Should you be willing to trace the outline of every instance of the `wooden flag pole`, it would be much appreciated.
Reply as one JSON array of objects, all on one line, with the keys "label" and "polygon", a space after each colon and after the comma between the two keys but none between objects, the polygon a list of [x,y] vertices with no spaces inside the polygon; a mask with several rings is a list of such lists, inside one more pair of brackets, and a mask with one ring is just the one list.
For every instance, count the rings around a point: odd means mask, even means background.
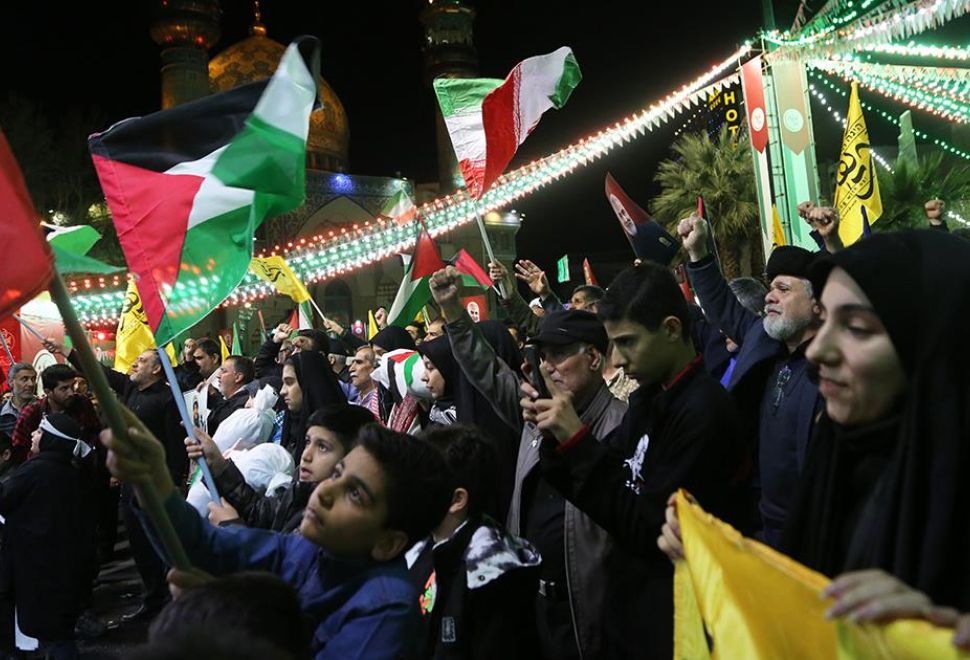
[{"label": "wooden flag pole", "polygon": [[[129,442],[128,433],[129,425],[141,426],[145,434],[150,434],[129,411],[129,419],[126,421],[123,407],[117,399],[106,378],[71,305],[70,298],[60,274],[55,271],[50,286],[51,295],[58,308],[67,331],[73,342],[73,347],[78,353],[83,370],[101,405],[115,439],[123,443]],[[171,565],[180,570],[189,570],[191,565],[179,538],[153,484],[149,481],[133,483],[143,509],[157,533]]]},{"label": "wooden flag pole", "polygon": [[325,324],[328,320],[327,318],[320,308],[311,296],[308,300],[312,306],[318,313]]},{"label": "wooden flag pole", "polygon": [[3,332],[0,332],[0,342],[2,342],[3,348],[8,358],[11,368],[15,362],[9,347],[3,336]]}]

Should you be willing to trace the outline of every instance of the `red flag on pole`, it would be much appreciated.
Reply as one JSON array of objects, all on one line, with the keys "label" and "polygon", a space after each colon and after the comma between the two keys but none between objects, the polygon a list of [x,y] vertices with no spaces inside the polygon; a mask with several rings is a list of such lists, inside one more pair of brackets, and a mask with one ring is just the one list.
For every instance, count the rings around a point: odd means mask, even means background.
[{"label": "red flag on pole", "polygon": [[37,213],[30,198],[20,170],[4,135],[0,131],[0,219],[0,245],[15,250],[16,258],[9,256],[0,263],[0,318],[4,317],[34,297],[47,286],[53,274],[53,261],[49,247],[42,234]]},{"label": "red flag on pole", "polygon": [[585,282],[586,285],[590,285],[599,286],[598,282],[593,272],[590,264],[588,258],[584,258],[583,265],[583,270]]},{"label": "red flag on pole", "polygon": [[761,56],[752,59],[742,66],[742,84],[745,103],[747,110],[750,140],[753,147],[759,152],[763,152],[768,142],[768,133],[766,117],[766,108],[764,96],[764,86]]}]

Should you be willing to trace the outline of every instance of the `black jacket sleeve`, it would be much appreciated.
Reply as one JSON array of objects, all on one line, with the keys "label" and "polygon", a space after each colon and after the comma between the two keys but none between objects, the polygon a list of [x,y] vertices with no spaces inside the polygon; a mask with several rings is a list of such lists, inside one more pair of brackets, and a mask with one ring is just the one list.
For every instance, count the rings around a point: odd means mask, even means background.
[{"label": "black jacket sleeve", "polygon": [[761,318],[744,307],[733,294],[718,268],[714,258],[709,256],[699,261],[688,264],[687,272],[692,285],[703,305],[704,313],[714,328],[718,329],[741,346],[747,332],[754,324],[761,323]]},{"label": "black jacket sleeve", "polygon": [[163,440],[166,456],[166,464],[173,480],[180,489],[187,482],[189,462],[185,445],[185,438],[189,436],[182,424],[180,415],[174,398],[169,398],[166,403],[165,424],[165,431]]},{"label": "black jacket sleeve", "polygon": [[264,376],[273,374],[276,368],[276,360],[280,350],[281,344],[275,342],[270,338],[263,343],[258,350],[254,358],[254,366],[256,379]]}]

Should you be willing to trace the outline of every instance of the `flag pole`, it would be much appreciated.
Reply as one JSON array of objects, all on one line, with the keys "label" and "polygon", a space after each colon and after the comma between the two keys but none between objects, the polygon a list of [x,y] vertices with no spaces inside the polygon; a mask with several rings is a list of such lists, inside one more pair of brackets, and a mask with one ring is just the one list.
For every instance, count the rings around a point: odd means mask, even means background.
[{"label": "flag pole", "polygon": [[13,318],[19,323],[30,333],[41,342],[45,342],[46,338],[44,337],[35,329],[18,315],[13,313]]},{"label": "flag pole", "polygon": [[[125,421],[123,407],[117,399],[88,342],[85,333],[76,316],[68,292],[60,275],[55,269],[50,286],[51,295],[58,308],[68,334],[71,338],[85,374],[99,401],[116,441],[128,444],[128,430],[129,422]],[[191,569],[191,564],[171,521],[164,508],[158,492],[151,481],[133,483],[142,507],[156,531],[171,565],[180,570]]]},{"label": "flag pole", "polygon": [[0,332],[0,343],[2,343],[5,352],[8,358],[11,367],[15,362],[9,347],[3,336],[3,332]]},{"label": "flag pole", "polygon": [[318,313],[325,324],[328,320],[327,318],[320,308],[311,296],[308,300],[312,306]]},{"label": "flag pole", "polygon": [[[163,348],[157,348],[158,355],[170,387],[184,427],[192,430],[194,427],[185,402],[185,398],[179,388],[173,368]],[[212,501],[218,505],[221,501],[216,484],[205,458],[201,455],[197,462],[210,494]],[[197,443],[193,433],[187,433],[189,437]]]},{"label": "flag pole", "polygon": [[[482,237],[483,244],[490,262],[496,262],[497,264],[483,220],[479,211],[477,202],[475,205],[475,218]],[[507,299],[504,282],[500,280],[497,284],[499,293],[503,299]]]}]

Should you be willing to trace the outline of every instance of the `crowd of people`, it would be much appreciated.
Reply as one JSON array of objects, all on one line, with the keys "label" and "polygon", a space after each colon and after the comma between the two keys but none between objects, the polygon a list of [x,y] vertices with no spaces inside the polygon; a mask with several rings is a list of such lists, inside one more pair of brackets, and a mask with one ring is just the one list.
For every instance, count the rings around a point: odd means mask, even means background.
[{"label": "crowd of people", "polygon": [[[144,351],[126,375],[105,368],[110,386],[139,422],[123,439],[106,430],[97,402],[75,388],[83,372],[76,352],[50,339],[45,346],[67,360],[38,373],[27,363],[13,364],[7,376],[11,392],[0,410],[0,514],[6,520],[0,550],[1,638],[10,653],[15,625],[52,658],[77,658],[76,639],[92,626],[91,591],[99,566],[111,552],[120,509],[144,590],[141,606],[126,618],[152,621],[140,658],[659,658],[673,655],[673,572],[684,551],[673,493],[683,488],[707,510],[749,536],[834,579],[821,597],[833,599],[829,615],[876,623],[913,616],[955,628],[954,644],[970,650],[970,530],[962,516],[970,509],[970,486],[959,468],[970,460],[970,354],[959,333],[970,314],[970,242],[932,217],[928,229],[874,234],[843,248],[835,210],[804,204],[799,211],[818,237],[819,251],[781,245],[770,253],[764,277],[727,281],[707,247],[710,227],[694,214],[678,225],[691,296],[686,295],[668,263],[636,262],[606,287],[580,285],[565,304],[554,295],[544,272],[529,260],[489,264],[489,275],[504,289],[502,323],[473,318],[461,302],[461,276],[451,265],[433,274],[429,285],[439,316],[403,327],[387,325],[384,309],[375,316],[381,330],[367,342],[330,319],[320,331],[277,326],[252,359],[238,354],[222,360],[218,341],[189,339],[175,373],[179,388],[207,401],[190,432],[184,429],[157,351]],[[193,568],[177,571],[140,499],[145,488],[156,491]],[[519,281],[535,296],[530,304],[518,292]],[[203,458],[214,483],[199,477]]]}]

